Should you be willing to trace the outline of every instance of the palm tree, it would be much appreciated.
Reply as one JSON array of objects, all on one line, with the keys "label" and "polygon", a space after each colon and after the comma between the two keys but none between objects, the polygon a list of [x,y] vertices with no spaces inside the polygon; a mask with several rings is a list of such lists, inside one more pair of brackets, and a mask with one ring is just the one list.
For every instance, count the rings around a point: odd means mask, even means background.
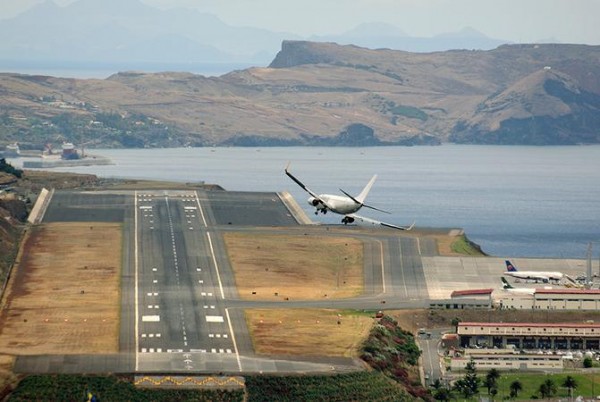
[{"label": "palm tree", "polygon": [[484,381],[484,385],[487,389],[488,391],[488,395],[490,395],[492,389],[497,388],[497,381],[500,377],[500,373],[497,369],[493,368],[486,374],[486,377]]},{"label": "palm tree", "polygon": [[509,387],[510,391],[510,396],[513,397],[519,396],[518,395],[518,394],[523,388],[523,387],[522,383],[518,380],[514,380],[510,385]]},{"label": "palm tree", "polygon": [[578,385],[576,381],[573,377],[569,375],[569,376],[566,377],[562,384],[564,387],[568,388],[569,393],[569,397],[573,398],[572,397],[573,389],[576,389]]},{"label": "palm tree", "polygon": [[545,398],[550,397],[556,394],[557,390],[556,385],[552,379],[548,378],[540,385],[539,390],[540,395],[541,394],[542,398]]}]

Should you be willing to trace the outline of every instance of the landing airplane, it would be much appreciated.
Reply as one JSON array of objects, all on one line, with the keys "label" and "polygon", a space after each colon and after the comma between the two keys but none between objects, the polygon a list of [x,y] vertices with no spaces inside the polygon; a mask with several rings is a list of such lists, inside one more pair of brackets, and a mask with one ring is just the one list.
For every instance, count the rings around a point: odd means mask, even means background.
[{"label": "landing airplane", "polygon": [[504,277],[500,277],[503,283],[503,290],[511,293],[532,295],[535,293],[536,289],[532,288],[514,288]]},{"label": "landing airplane", "polygon": [[560,272],[524,271],[518,271],[517,269],[510,261],[506,260],[505,263],[506,263],[507,271],[503,274],[510,276],[521,279],[539,281],[546,283],[550,281],[558,281],[564,278],[564,274]]},{"label": "landing airplane", "polygon": [[374,175],[357,197],[354,197],[341,189],[340,190],[345,196],[326,194],[316,194],[289,172],[289,162],[285,169],[285,174],[290,178],[311,196],[307,199],[309,204],[316,208],[315,215],[319,213],[325,214],[329,211],[337,214],[344,215],[341,222],[345,224],[352,223],[356,220],[369,223],[406,231],[410,230],[414,227],[414,223],[408,227],[398,226],[354,214],[363,207],[368,208],[382,212],[389,213],[364,203],[367,195],[376,179],[377,175]]}]

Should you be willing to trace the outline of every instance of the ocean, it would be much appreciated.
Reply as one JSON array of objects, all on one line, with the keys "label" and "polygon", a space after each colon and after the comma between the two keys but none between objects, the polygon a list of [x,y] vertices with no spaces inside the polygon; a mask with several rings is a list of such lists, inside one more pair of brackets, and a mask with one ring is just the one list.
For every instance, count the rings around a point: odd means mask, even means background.
[{"label": "ocean", "polygon": [[[374,173],[379,175],[367,199],[367,203],[391,213],[387,214],[364,208],[360,211],[361,215],[395,224],[407,225],[415,221],[417,226],[463,228],[470,239],[480,245],[487,254],[505,257],[585,258],[589,242],[594,242],[596,257],[600,248],[600,146],[566,146],[548,147],[444,145],[433,147],[375,147],[353,148],[298,147],[248,148],[208,148],[93,150],[87,152],[112,158],[114,165],[55,169],[54,170],[96,174],[103,177],[153,179],[183,182],[203,182],[219,184],[227,190],[246,191],[288,191],[314,220],[326,223],[339,223],[341,217],[332,214],[314,216],[312,208],[306,202],[308,195],[284,174],[284,167],[290,162],[290,171],[316,193],[341,194],[339,188],[357,195]],[[17,159],[10,161],[17,166],[21,162]]]}]

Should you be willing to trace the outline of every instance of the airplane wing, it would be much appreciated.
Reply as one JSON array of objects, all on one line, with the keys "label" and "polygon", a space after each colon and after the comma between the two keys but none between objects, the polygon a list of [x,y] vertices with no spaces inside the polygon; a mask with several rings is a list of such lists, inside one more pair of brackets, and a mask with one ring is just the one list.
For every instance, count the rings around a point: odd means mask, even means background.
[{"label": "airplane wing", "polygon": [[390,212],[383,210],[377,208],[366,204],[362,203],[348,193],[342,189],[340,187],[340,191],[345,195],[355,202],[357,205],[361,205],[363,207],[369,208],[381,212],[385,213],[390,214]]},{"label": "airplane wing", "polygon": [[354,214],[349,214],[345,216],[347,216],[356,220],[360,220],[362,222],[369,223],[375,225],[380,225],[382,226],[400,230],[410,231],[414,227],[415,223],[413,222],[409,227],[399,226],[379,221]]},{"label": "airplane wing", "polygon": [[304,190],[316,199],[322,202],[318,195],[311,190],[307,187],[299,180],[289,172],[288,168],[289,168],[290,163],[289,162],[285,169],[285,174],[289,177]]}]

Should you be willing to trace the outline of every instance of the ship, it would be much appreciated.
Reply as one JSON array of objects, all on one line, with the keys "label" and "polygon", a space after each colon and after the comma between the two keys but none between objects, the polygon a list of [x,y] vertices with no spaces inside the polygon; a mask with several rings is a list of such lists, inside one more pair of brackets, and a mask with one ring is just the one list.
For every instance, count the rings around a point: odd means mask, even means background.
[{"label": "ship", "polygon": [[61,159],[66,160],[73,160],[80,159],[80,156],[75,147],[73,143],[68,142],[64,142],[62,145],[62,150]]}]

